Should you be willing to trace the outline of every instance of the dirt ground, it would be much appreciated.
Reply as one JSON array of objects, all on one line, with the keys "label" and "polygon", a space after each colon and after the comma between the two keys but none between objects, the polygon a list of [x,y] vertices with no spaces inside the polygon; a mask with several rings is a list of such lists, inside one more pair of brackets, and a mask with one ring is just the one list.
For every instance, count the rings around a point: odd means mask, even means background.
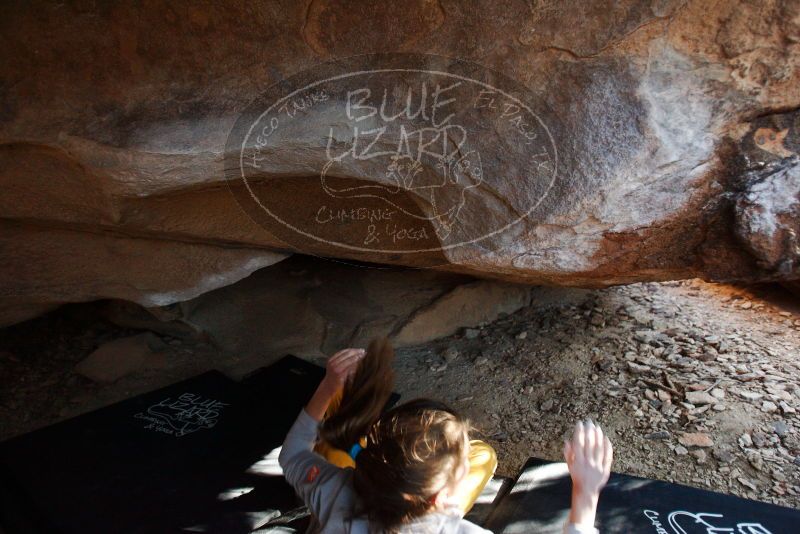
[{"label": "dirt ground", "polygon": [[[603,425],[615,445],[615,471],[671,481],[800,508],[800,353],[800,310],[795,299],[775,287],[746,289],[694,281],[642,284],[592,291],[569,291],[545,303],[535,300],[531,306],[495,322],[429,344],[397,351],[398,389],[406,399],[424,395],[444,400],[471,418],[477,434],[498,449],[500,474],[513,475],[529,455],[558,460],[563,442],[575,420],[589,417]],[[164,364],[105,385],[94,383],[74,372],[74,366],[102,342],[138,333],[109,325],[85,306],[68,306],[39,319],[0,331],[0,439],[4,439],[179,380],[212,367],[237,377],[268,362],[220,354],[207,344],[164,338]]]}]

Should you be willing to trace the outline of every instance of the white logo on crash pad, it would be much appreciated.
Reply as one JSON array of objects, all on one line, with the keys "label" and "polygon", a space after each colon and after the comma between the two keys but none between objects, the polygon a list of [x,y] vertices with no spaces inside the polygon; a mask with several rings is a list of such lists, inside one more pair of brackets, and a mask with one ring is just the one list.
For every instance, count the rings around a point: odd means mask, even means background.
[{"label": "white logo on crash pad", "polygon": [[145,429],[151,430],[179,437],[201,430],[213,428],[217,423],[224,407],[229,404],[191,393],[184,393],[176,398],[170,397],[148,407],[146,411],[135,414],[134,418],[146,421]]}]

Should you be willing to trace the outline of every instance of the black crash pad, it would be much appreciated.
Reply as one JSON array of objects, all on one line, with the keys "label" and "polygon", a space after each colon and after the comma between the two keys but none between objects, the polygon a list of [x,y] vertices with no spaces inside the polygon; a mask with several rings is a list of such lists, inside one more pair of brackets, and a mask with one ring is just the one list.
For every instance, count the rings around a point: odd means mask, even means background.
[{"label": "black crash pad", "polygon": [[[614,473],[601,495],[598,508],[597,525],[601,533],[705,534],[711,533],[750,534],[780,534],[800,531],[800,511],[774,505],[665,482]],[[530,458],[510,491],[490,514],[484,527],[498,534],[525,533],[561,533],[570,507],[571,482],[565,464]]]},{"label": "black crash pad", "polygon": [[287,357],[239,383],[213,371],[7,441],[0,444],[0,523],[8,534],[22,532],[63,533],[248,532],[298,505],[294,493],[281,477],[252,473],[252,468],[280,445],[302,406],[308,401],[325,370],[293,357]]}]

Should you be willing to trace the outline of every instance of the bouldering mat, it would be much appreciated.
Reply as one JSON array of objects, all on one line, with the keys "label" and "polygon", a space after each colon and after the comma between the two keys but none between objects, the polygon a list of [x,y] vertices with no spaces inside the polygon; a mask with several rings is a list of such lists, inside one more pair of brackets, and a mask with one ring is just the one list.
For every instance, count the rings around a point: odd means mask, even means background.
[{"label": "bouldering mat", "polygon": [[[671,483],[614,473],[600,496],[596,525],[602,533],[704,534],[711,533],[754,534],[776,534],[800,531],[800,511],[774,505]],[[571,481],[565,464],[530,458],[511,489],[500,501],[490,514],[484,526],[497,534],[526,533],[561,533],[570,507]]]},{"label": "bouldering mat", "polygon": [[290,355],[238,384],[215,370],[181,382],[0,443],[0,522],[8,534],[27,532],[59,533],[248,532],[299,506],[293,491],[278,473],[276,452],[302,406],[308,401],[325,370]]}]

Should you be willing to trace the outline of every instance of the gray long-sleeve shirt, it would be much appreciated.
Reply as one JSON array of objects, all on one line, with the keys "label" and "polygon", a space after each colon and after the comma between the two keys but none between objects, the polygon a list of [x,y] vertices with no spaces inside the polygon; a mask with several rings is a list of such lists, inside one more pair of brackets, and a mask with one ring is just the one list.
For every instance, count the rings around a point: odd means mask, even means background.
[{"label": "gray long-sleeve shirt", "polygon": [[[381,530],[371,527],[367,517],[354,517],[358,508],[358,498],[352,485],[353,469],[334,466],[313,451],[319,423],[302,410],[284,441],[279,457],[279,462],[286,479],[304,501],[321,525],[319,532],[327,534],[367,534]],[[457,506],[449,510],[429,513],[401,527],[399,532],[413,534],[485,534],[490,532],[462,518]],[[568,524],[565,528],[565,534],[584,534],[597,532],[593,528],[586,530]]]}]

